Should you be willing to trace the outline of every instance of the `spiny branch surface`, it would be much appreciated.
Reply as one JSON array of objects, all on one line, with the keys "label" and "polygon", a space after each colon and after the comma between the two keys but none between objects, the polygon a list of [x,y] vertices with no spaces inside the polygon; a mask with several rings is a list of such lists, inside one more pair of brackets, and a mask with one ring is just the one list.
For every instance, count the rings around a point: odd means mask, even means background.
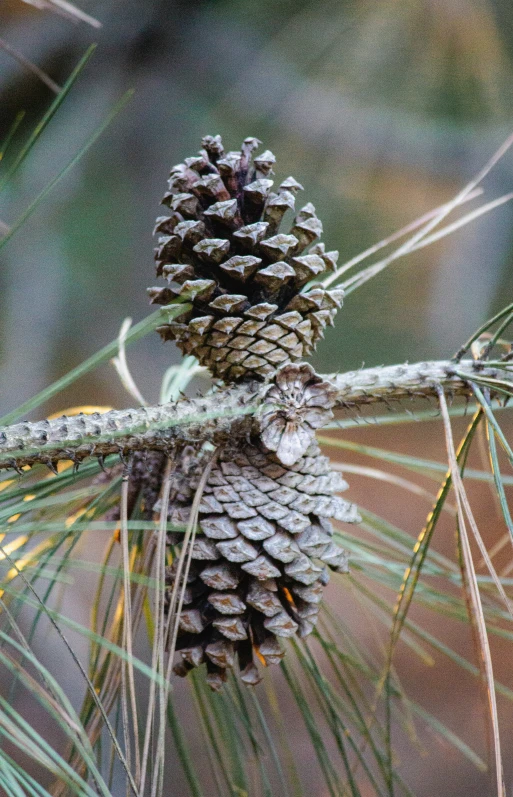
[{"label": "spiny branch surface", "polygon": [[[170,404],[71,417],[62,416],[56,419],[21,423],[0,429],[0,469],[19,468],[37,463],[50,464],[68,458],[78,462],[89,456],[105,456],[116,453],[126,455],[133,451],[166,450],[193,442],[206,441],[223,446],[228,440],[243,439],[258,428],[257,411],[262,402],[265,386],[260,383],[245,384],[220,390],[205,397],[181,400]],[[438,385],[448,393],[470,396],[472,379],[510,380],[513,390],[513,368],[497,368],[481,361],[465,360],[456,365],[450,361],[432,361],[366,369],[322,377],[334,385],[336,408],[356,410],[367,404],[417,397],[436,398]]]}]

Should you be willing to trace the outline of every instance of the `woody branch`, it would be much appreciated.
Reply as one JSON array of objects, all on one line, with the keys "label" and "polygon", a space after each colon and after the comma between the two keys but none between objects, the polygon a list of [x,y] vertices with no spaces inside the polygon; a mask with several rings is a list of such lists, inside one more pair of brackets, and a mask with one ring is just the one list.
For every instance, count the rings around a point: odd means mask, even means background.
[{"label": "woody branch", "polygon": [[[262,401],[264,385],[253,383],[228,388],[208,396],[151,407],[107,412],[22,423],[0,428],[0,469],[19,468],[38,463],[50,465],[60,460],[71,459],[78,462],[89,456],[105,457],[110,454],[128,455],[133,451],[166,450],[199,441],[209,441],[215,445],[222,445],[229,439],[244,438],[258,430],[255,414]],[[493,380],[500,380],[513,388],[513,365],[498,368],[477,360],[464,360],[456,364],[450,361],[433,361],[365,369],[322,377],[334,384],[336,408],[357,410],[367,404],[417,397],[436,398],[439,387],[449,394],[472,396],[472,380]]]}]

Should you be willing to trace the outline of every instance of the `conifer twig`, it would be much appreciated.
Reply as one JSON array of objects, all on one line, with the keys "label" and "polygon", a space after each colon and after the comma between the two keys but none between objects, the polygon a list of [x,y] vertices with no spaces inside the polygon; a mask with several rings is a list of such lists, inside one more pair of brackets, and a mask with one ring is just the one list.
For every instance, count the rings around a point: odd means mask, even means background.
[{"label": "conifer twig", "polygon": [[[17,424],[0,428],[0,469],[19,468],[37,463],[50,465],[60,460],[70,459],[78,463],[88,456],[101,456],[147,450],[167,450],[179,445],[208,440],[215,445],[222,445],[229,439],[244,438],[257,422],[254,417],[263,395],[263,385],[258,382],[217,391],[209,396],[193,399],[184,399],[164,405],[99,413]],[[357,409],[367,404],[420,397],[436,399],[438,383],[449,394],[472,395],[471,381],[488,382],[493,391],[494,383],[503,394],[510,386],[513,393],[513,364],[497,366],[481,361],[463,360],[455,366],[451,361],[434,361],[373,368],[325,376],[334,385],[336,406],[341,409]]]}]

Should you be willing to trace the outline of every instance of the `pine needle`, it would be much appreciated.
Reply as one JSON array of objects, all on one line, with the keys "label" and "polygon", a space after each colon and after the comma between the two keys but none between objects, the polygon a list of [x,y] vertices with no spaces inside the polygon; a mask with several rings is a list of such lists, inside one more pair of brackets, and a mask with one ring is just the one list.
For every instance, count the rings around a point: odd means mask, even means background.
[{"label": "pine needle", "polygon": [[[359,287],[382,271],[391,263],[425,245],[429,235],[454,209],[469,200],[485,177],[504,155],[513,143],[513,134],[511,134],[472,180],[450,201],[441,206],[437,212],[428,213],[422,220],[428,219],[419,230],[417,222],[413,222],[381,243],[376,245],[338,269],[323,282],[325,286],[333,282],[354,265],[397,238],[403,236],[405,231],[418,230],[387,257],[360,272],[341,284],[348,294]],[[508,194],[474,211],[459,221],[440,230],[438,234],[432,236],[432,242],[457,229],[476,217],[511,199],[512,195]]]},{"label": "pine needle", "polygon": [[126,318],[122,324],[118,338],[118,353],[116,357],[112,358],[111,362],[115,368],[123,385],[127,391],[138,404],[145,407],[149,403],[145,400],[135,382],[129,369],[126,356],[126,339],[132,324],[132,318]]},{"label": "pine needle", "polygon": [[[53,189],[74,167],[81,159],[107,128],[120,111],[124,108],[133,95],[133,90],[128,90],[114,106],[111,111],[85,144],[36,197],[10,228],[9,232],[0,240],[0,248],[4,246],[23,225],[27,220],[35,211]],[[63,92],[57,96],[61,96]]]},{"label": "pine needle", "polygon": [[495,766],[498,797],[506,797],[502,771],[502,760],[497,706],[491,655],[483,609],[465,522],[465,515],[470,518],[468,514],[467,501],[460,474],[454,445],[450,420],[447,410],[447,405],[444,393],[440,388],[439,398],[446,438],[446,444],[450,467],[457,500],[459,525],[463,555],[470,591],[470,595],[480,641],[480,649],[483,660],[486,676],[488,700],[492,724],[495,756]]},{"label": "pine needle", "polygon": [[[408,491],[418,496],[426,499],[432,503],[435,499],[434,495],[414,482],[403,478],[384,470],[345,463],[332,463],[332,469],[345,473],[352,473],[388,483]],[[446,507],[453,513],[455,512],[454,507]]]},{"label": "pine needle", "polygon": [[[161,497],[160,522],[156,546],[155,565],[155,582],[154,609],[153,618],[154,622],[151,665],[152,671],[163,674],[164,666],[165,642],[164,638],[165,632],[164,612],[165,604],[164,592],[165,580],[165,560],[167,532],[167,522],[170,492],[173,478],[173,462],[168,459],[164,476]],[[150,684],[146,725],[143,746],[141,770],[141,775],[139,783],[139,794],[143,797],[145,790],[150,745],[156,708],[156,680],[151,679]],[[159,686],[159,698],[161,706],[164,698],[163,686]]]},{"label": "pine needle", "polygon": [[[417,229],[435,217],[446,208],[447,203],[444,204],[431,210],[393,233],[379,242],[373,245],[339,267],[322,281],[325,288],[337,280],[344,274],[358,264],[392,243]],[[470,201],[483,193],[483,189],[477,188],[466,197],[465,202]]]},{"label": "pine needle", "polygon": [[513,199],[513,193],[508,193],[480,207],[451,224],[444,227],[439,231],[419,240],[410,246],[401,247],[386,258],[367,268],[343,282],[342,286],[347,294],[360,287],[387,267],[396,260],[434,243],[449,235],[483,215]]},{"label": "pine needle", "polygon": [[[132,726],[134,738],[135,760],[135,782],[139,784],[141,775],[141,761],[138,740],[138,731],[137,708],[133,662],[133,641],[132,637],[133,627],[131,597],[130,566],[130,556],[128,522],[128,497],[129,477],[127,473],[123,478],[121,490],[121,514],[120,536],[123,566],[123,647],[127,653],[127,660],[122,662],[122,678],[128,680],[128,691],[132,716]],[[130,733],[128,725],[128,708],[126,704],[125,689],[122,689],[123,722],[125,738],[125,753],[129,768],[131,761],[131,752]]]},{"label": "pine needle", "polygon": [[32,131],[28,139],[19,152],[0,182],[0,190],[3,190],[9,184],[11,179],[27,157],[50,122],[54,117],[76,81],[95,51],[95,45],[91,45],[87,50],[71,73],[58,95],[53,101],[47,110]]},{"label": "pine needle", "polygon": [[63,89],[54,80],[35,64],[8,43],[4,39],[0,38],[0,48],[2,49],[15,59],[25,69],[36,76],[40,80],[52,91],[57,95]]},{"label": "pine needle", "polygon": [[4,139],[0,145],[0,162],[4,159],[9,147],[14,139],[14,137],[18,128],[25,116],[25,111],[20,111],[16,116],[7,133]]},{"label": "pine needle", "polygon": [[102,27],[101,23],[96,19],[81,10],[71,3],[66,0],[22,0],[27,4],[43,10],[49,10],[61,15],[74,22],[78,22],[82,21],[96,28]]},{"label": "pine needle", "polygon": [[[168,619],[166,631],[166,640],[169,640],[169,647],[167,665],[165,676],[164,699],[161,705],[161,711],[167,704],[172,672],[172,668],[179,628],[180,617],[192,558],[193,547],[197,526],[199,507],[207,480],[219,454],[219,449],[215,449],[209,461],[205,466],[200,478],[191,507],[190,515],[177,563],[174,583],[168,607]],[[164,717],[161,716],[158,736],[156,769],[154,781],[152,785],[151,797],[161,797],[163,788],[164,766],[164,740],[165,726]]]}]

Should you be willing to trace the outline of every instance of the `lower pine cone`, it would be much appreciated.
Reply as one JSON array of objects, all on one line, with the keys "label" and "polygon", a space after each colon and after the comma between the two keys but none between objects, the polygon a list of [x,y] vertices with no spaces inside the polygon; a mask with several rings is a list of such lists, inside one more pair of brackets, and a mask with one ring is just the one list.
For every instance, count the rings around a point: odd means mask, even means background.
[{"label": "lower pine cone", "polygon": [[[348,522],[360,521],[356,507],[334,494],[348,487],[339,474],[330,470],[329,458],[321,455],[317,442],[313,442],[300,460],[289,468],[279,464],[273,455],[263,451],[257,443],[223,449],[209,475],[199,508],[199,520],[180,620],[177,644],[180,659],[173,670],[182,677],[205,662],[209,686],[216,691],[222,687],[228,668],[232,668],[237,660],[242,681],[251,686],[261,681],[256,662],[266,665],[279,662],[284,654],[278,639],[296,635],[303,637],[311,633],[317,621],[323,590],[329,579],[328,568],[337,572],[347,572],[347,555],[333,540],[332,519]],[[191,451],[184,456],[175,476],[169,513],[169,522],[182,526],[188,520],[193,496],[206,461]],[[174,586],[176,559],[174,564],[166,570],[167,602]],[[169,545],[179,544],[182,534],[169,534]]]}]

